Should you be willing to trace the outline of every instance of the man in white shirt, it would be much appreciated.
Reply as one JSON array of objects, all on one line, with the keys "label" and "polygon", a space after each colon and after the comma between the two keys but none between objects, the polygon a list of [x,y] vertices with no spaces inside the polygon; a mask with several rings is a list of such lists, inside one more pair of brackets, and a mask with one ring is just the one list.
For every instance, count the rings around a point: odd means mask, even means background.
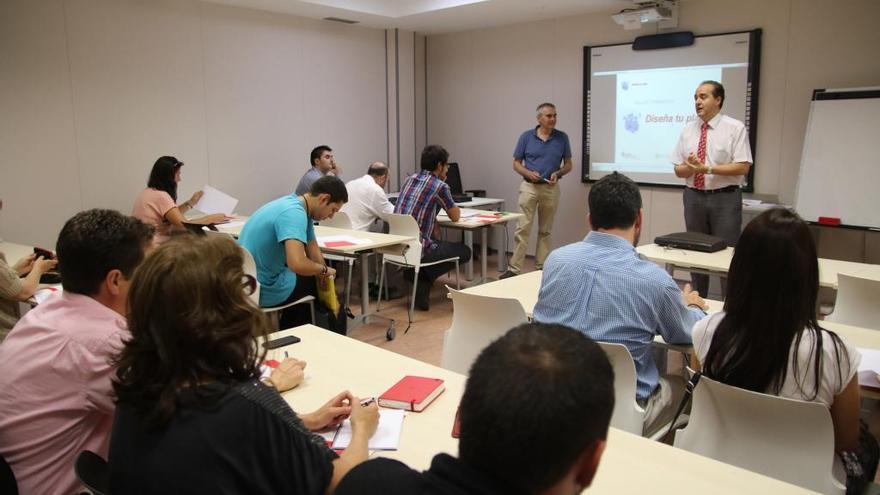
[{"label": "man in white shirt", "polygon": [[[687,179],[683,197],[686,231],[704,233],[721,237],[731,246],[735,246],[741,230],[742,216],[742,195],[740,187],[752,164],[752,157],[747,131],[743,123],[720,112],[724,102],[724,87],[718,81],[703,81],[697,89],[694,96],[696,112],[699,118],[689,123],[683,130],[677,145],[671,156],[676,176]],[[708,293],[708,276],[692,274],[694,288],[702,297]]]},{"label": "man in white shirt", "polygon": [[388,178],[388,167],[383,162],[377,161],[370,164],[366,175],[346,183],[349,200],[340,211],[345,213],[351,221],[353,230],[367,231],[374,222],[385,214],[393,212],[394,207],[387,198],[384,188]]}]

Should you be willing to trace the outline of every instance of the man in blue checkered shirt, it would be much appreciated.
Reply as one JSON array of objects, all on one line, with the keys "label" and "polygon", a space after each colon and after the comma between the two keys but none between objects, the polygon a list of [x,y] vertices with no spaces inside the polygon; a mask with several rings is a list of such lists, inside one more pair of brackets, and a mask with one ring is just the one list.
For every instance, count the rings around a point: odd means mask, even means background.
[{"label": "man in blue checkered shirt", "polygon": [[626,345],[634,360],[637,373],[637,402],[645,409],[644,434],[650,435],[670,420],[683,394],[684,382],[680,377],[661,376],[652,358],[651,347],[654,337],[659,334],[667,343],[690,344],[692,326],[704,316],[705,301],[687,284],[682,291],[666,272],[654,263],[640,259],[634,247],[638,242],[642,224],[642,203],[638,186],[627,177],[615,172],[601,179],[592,186],[588,196],[589,210],[588,219],[592,230],[584,240],[558,249],[551,253],[544,266],[539,299],[534,311],[534,320],[543,323],[559,323],[575,328],[597,341]]},{"label": "man in blue checkered shirt", "polygon": [[[463,244],[444,241],[437,239],[436,216],[440,208],[444,209],[452,222],[457,222],[460,217],[460,210],[455,204],[449,187],[445,181],[448,170],[448,152],[440,145],[428,145],[423,149],[420,162],[421,168],[420,172],[409,177],[403,185],[396,203],[394,212],[400,214],[411,214],[416,220],[420,229],[422,249],[421,262],[429,262],[458,257],[460,264],[470,260],[471,250]],[[424,267],[420,269],[415,304],[418,309],[425,311],[429,310],[429,296],[434,280],[454,267],[452,262]],[[413,276],[412,269],[404,273],[404,277],[411,281]]]}]

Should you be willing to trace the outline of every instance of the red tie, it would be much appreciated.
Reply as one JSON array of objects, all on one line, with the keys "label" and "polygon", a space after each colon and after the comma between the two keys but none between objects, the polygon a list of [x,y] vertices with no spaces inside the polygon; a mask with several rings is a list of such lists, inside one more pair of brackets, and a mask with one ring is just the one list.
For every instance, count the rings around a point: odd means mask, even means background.
[{"label": "red tie", "polygon": [[[708,123],[704,122],[701,127],[701,132],[698,145],[697,156],[700,161],[705,164],[706,158],[706,147]],[[697,172],[694,176],[694,187],[701,190],[705,188],[705,178],[703,173]]]}]

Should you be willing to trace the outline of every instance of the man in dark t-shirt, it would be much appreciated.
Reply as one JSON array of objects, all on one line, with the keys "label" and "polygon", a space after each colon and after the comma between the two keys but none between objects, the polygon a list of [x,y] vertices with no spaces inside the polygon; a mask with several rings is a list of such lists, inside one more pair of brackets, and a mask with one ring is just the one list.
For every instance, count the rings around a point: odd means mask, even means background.
[{"label": "man in dark t-shirt", "polygon": [[603,452],[614,401],[612,368],[602,349],[585,335],[563,325],[521,324],[484,349],[473,365],[459,409],[460,425],[459,458],[442,453],[435,456],[428,471],[420,473],[395,460],[375,459],[359,465],[343,478],[336,490],[336,495],[429,495],[578,493],[591,484]]}]

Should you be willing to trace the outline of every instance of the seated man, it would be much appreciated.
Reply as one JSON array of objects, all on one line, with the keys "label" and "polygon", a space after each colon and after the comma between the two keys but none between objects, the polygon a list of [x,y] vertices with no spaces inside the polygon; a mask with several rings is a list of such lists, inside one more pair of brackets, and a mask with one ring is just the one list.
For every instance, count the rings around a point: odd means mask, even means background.
[{"label": "seated man", "polygon": [[[436,238],[434,230],[439,228],[435,223],[436,215],[440,207],[444,209],[452,222],[459,221],[460,211],[453,200],[449,186],[444,182],[448,168],[447,162],[449,153],[439,145],[427,145],[421,155],[421,171],[409,177],[401,189],[395,208],[395,213],[412,215],[419,225],[423,250],[421,261],[428,262],[457,257],[462,264],[471,258],[471,250],[463,244],[443,241]],[[415,304],[418,309],[426,311],[429,309],[429,296],[434,280],[454,267],[451,262],[420,268]],[[407,270],[406,275],[412,281],[412,273]]]},{"label": "seated man", "polygon": [[114,370],[111,360],[122,347],[122,341],[129,337],[125,317],[129,281],[153,240],[153,229],[133,217],[124,216],[116,211],[94,209],[78,213],[66,222],[59,235],[56,247],[63,290],[28,312],[15,326],[0,347],[0,452],[11,466],[17,480],[19,493],[66,494],[77,492],[79,485],[73,470],[76,457],[82,450],[91,450],[106,458],[114,410],[111,380]]},{"label": "seated man", "polygon": [[634,359],[637,373],[637,402],[646,409],[644,433],[650,435],[671,418],[683,392],[683,380],[660,376],[651,354],[651,345],[658,332],[667,343],[690,344],[692,326],[704,316],[705,302],[687,284],[682,292],[665,271],[653,263],[640,259],[634,247],[638,242],[642,224],[642,203],[638,186],[627,177],[616,172],[602,178],[591,187],[588,198],[589,208],[588,220],[592,230],[583,241],[565,246],[551,252],[544,266],[539,298],[534,310],[534,320],[544,323],[560,323],[569,325],[597,341],[625,344]]},{"label": "seated man", "polygon": [[328,175],[338,177],[341,175],[341,168],[336,162],[330,147],[325,145],[321,145],[314,148],[310,155],[310,168],[303,176],[299,182],[295,190],[295,195],[300,196],[305,194],[309,191],[311,186],[317,179]]},{"label": "seated man", "polygon": [[[335,276],[335,270],[326,265],[315,237],[313,223],[333,216],[349,198],[343,181],[333,176],[324,176],[315,181],[308,192],[301,196],[289,195],[277,199],[262,206],[247,220],[240,234],[239,242],[254,258],[257,269],[257,278],[260,285],[260,305],[264,307],[275,306],[295,301],[307,295],[316,295],[315,276],[321,277],[321,284],[326,278]],[[283,310],[280,320],[280,328],[284,329],[311,322],[307,305],[297,305]]]},{"label": "seated man", "polygon": [[381,458],[368,461],[352,469],[337,487],[336,495],[457,494],[523,493],[532,494],[579,493],[591,484],[603,452],[614,403],[613,372],[607,357],[597,344],[570,328],[559,325],[523,324],[513,329],[483,350],[473,365],[459,409],[459,459],[444,453],[435,456],[428,471],[420,474],[395,460]]},{"label": "seated man", "polygon": [[388,168],[383,162],[377,161],[370,164],[366,175],[346,183],[349,200],[340,211],[346,213],[351,221],[353,229],[365,231],[370,230],[371,225],[384,214],[393,212],[394,206],[387,198],[384,188],[388,178]]}]

